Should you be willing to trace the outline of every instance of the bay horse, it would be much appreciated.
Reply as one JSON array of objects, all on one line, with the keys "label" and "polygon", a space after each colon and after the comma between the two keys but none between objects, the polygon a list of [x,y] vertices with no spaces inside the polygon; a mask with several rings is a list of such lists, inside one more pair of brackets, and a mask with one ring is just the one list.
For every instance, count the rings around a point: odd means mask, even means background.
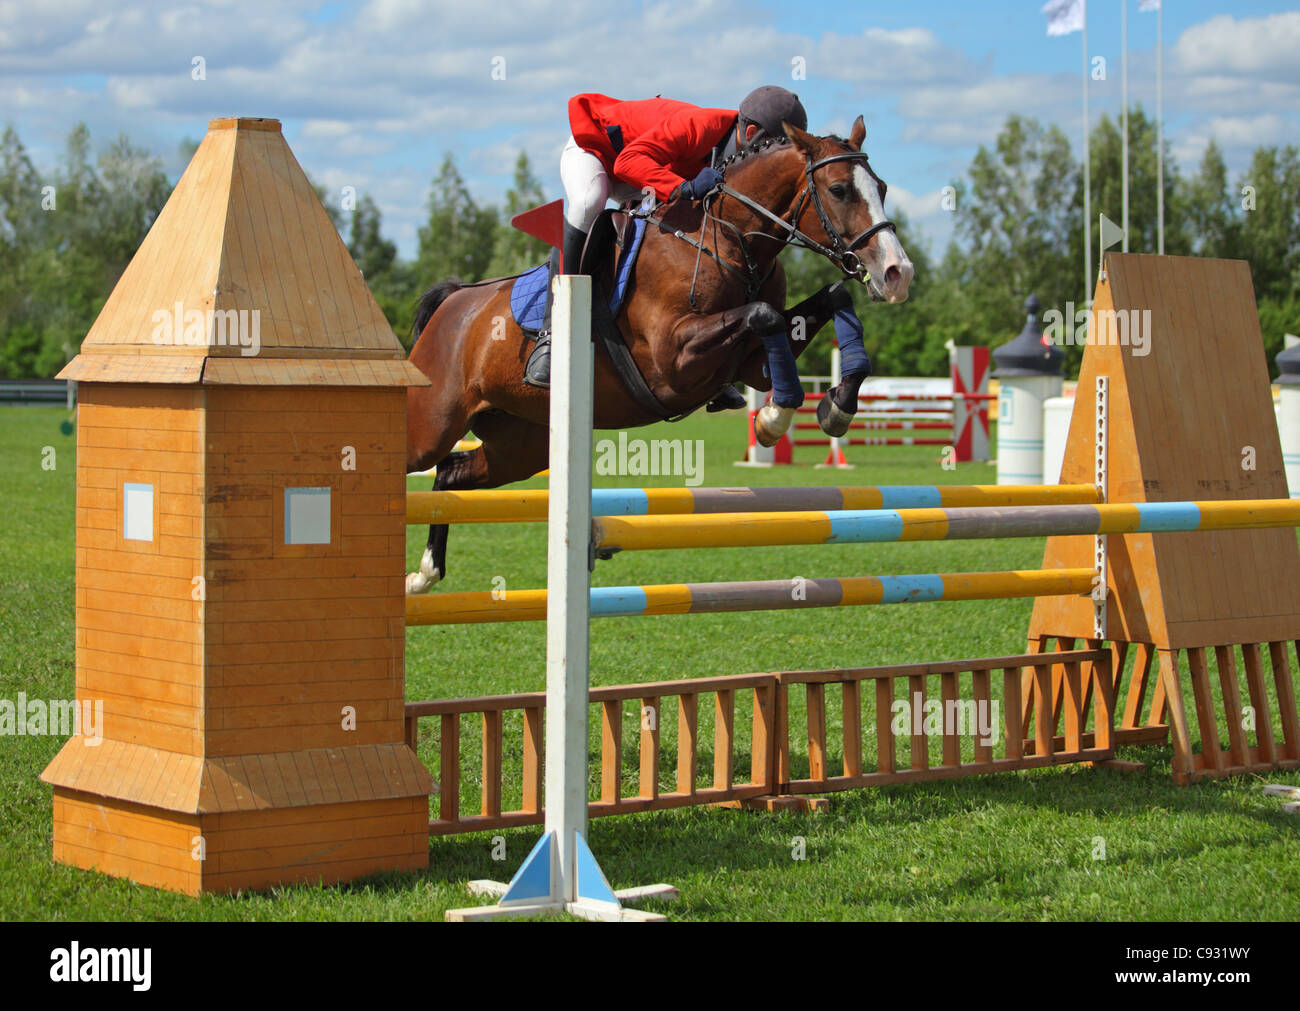
[{"label": "bay horse", "polygon": [[[727,160],[721,186],[700,204],[677,201],[658,207],[647,225],[631,289],[615,319],[634,360],[655,398],[673,415],[689,414],[737,379],[758,390],[770,390],[763,337],[785,332],[795,357],[848,297],[836,284],[783,311],[787,283],[777,255],[789,244],[801,245],[831,259],[847,277],[867,285],[875,300],[905,301],[914,269],[883,210],[886,185],[872,170],[862,149],[866,126],[859,115],[848,138],[817,137],[785,123],[785,137],[767,139]],[[420,298],[414,330],[419,335],[409,357],[433,385],[408,388],[407,472],[437,468],[434,490],[488,489],[531,477],[548,466],[549,393],[522,382],[529,341],[512,319],[509,303],[513,277],[468,285],[451,278],[433,286]],[[594,428],[630,429],[664,420],[633,400],[604,353],[595,355]],[[407,575],[407,592],[422,592],[446,574],[447,525],[434,525],[417,572]],[[758,437],[772,444],[789,426],[795,412],[768,404],[759,416]],[[856,412],[859,376],[827,395],[841,421]],[[472,429],[482,446],[469,452],[453,452],[454,445]]]}]

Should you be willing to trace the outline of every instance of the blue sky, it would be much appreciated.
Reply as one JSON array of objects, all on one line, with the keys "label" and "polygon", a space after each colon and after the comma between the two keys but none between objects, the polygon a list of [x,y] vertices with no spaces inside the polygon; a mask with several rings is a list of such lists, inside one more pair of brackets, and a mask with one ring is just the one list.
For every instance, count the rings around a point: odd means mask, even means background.
[{"label": "blue sky", "polygon": [[[499,201],[520,148],[528,151],[550,196],[560,195],[556,161],[568,133],[565,106],[571,93],[594,90],[632,99],[658,93],[706,105],[733,106],[758,83],[782,83],[802,95],[814,130],[846,132],[855,115],[865,114],[873,166],[890,183],[890,200],[909,214],[914,228],[908,239],[940,252],[950,233],[951,216],[939,208],[940,189],[962,173],[980,144],[990,144],[1009,112],[1061,124],[1076,145],[1080,136],[1080,36],[1048,38],[1039,0],[979,4],[957,0],[888,4],[666,0],[659,2],[503,0],[489,4],[379,0],[362,3],[274,3],[234,0],[184,5],[96,0],[45,0],[33,6],[0,2],[0,116],[16,127],[41,170],[53,169],[69,128],[84,119],[99,146],[122,132],[160,155],[173,179],[184,169],[176,150],[183,137],[198,138],[215,115],[255,115],[280,117],[293,150],[314,178],[336,191],[348,185],[374,195],[404,256],[413,254],[431,178],[445,151],[454,153],[477,198]],[[1219,141],[1235,174],[1258,144],[1300,144],[1300,10],[1281,0],[1165,0],[1166,133],[1180,168],[1191,170],[1211,136]],[[1091,116],[1119,115],[1120,0],[1090,0],[1089,52],[1108,59],[1108,80],[1091,83]],[[1130,96],[1154,113],[1155,14],[1138,14],[1136,0],[1129,0]],[[790,80],[795,59],[806,64],[806,80]],[[205,80],[191,79],[194,58],[205,61]],[[504,59],[504,80],[492,78]]]}]

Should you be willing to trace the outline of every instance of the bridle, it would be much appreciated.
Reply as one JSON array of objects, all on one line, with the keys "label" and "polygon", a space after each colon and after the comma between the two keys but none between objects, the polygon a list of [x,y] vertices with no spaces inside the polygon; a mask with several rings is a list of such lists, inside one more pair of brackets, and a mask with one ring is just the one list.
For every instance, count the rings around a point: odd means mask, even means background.
[{"label": "bridle", "polygon": [[[842,161],[861,161],[872,180],[877,179],[870,167],[867,154],[861,150],[835,153],[815,161],[805,152],[805,185],[798,195],[790,222],[751,198],[722,183],[703,198],[704,218],[701,222],[700,233],[703,239],[704,222],[710,220],[734,234],[745,262],[745,274],[719,256],[717,252],[680,230],[672,230],[675,236],[696,247],[697,255],[689,298],[692,308],[697,310],[695,291],[701,255],[706,252],[722,267],[739,277],[745,282],[748,300],[753,301],[776,266],[776,256],[767,271],[760,275],[757,261],[750,248],[749,239],[753,237],[775,239],[782,244],[776,255],[787,246],[793,245],[808,249],[830,260],[849,278],[870,277],[858,253],[875,235],[884,230],[896,232],[896,224],[887,218],[874,223],[850,241],[846,240],[832,224],[815,183],[815,173],[827,165]],[[712,204],[718,195],[728,196],[784,231],[784,236],[773,236],[761,231],[743,231],[712,212]],[[797,226],[810,199],[830,244],[821,244]],[[879,300],[884,296],[868,284],[872,299]]]},{"label": "bridle", "polygon": [[[831,260],[850,278],[859,276],[867,269],[857,254],[877,233],[886,230],[896,232],[896,224],[887,218],[873,224],[850,242],[846,242],[830,221],[815,183],[814,174],[819,169],[834,162],[861,160],[868,176],[873,180],[877,178],[871,170],[867,154],[861,150],[830,155],[815,162],[806,154],[805,172],[807,181],[796,203],[792,219],[795,224],[786,244],[793,242],[815,251]],[[830,247],[820,245],[796,227],[809,194],[822,226],[831,243]],[[783,220],[766,211],[766,216],[786,224]],[[747,206],[755,207],[753,202],[744,197]]]}]

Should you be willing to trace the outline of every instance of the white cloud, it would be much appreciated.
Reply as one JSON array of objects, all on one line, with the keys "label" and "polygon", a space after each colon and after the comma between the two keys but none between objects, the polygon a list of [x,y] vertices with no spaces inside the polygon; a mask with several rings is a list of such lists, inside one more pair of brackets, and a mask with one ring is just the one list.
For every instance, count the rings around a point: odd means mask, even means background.
[{"label": "white cloud", "polygon": [[1174,45],[1174,54],[1183,73],[1190,74],[1233,72],[1268,78],[1300,82],[1300,12],[1288,12],[1263,17],[1238,20],[1230,15],[1219,15],[1186,30]]},{"label": "white cloud", "polygon": [[[571,0],[559,6],[548,0],[375,0],[339,9],[313,1],[226,0],[170,6],[138,0],[43,0],[38,4],[0,3],[0,101],[35,156],[53,159],[73,123],[85,119],[100,143],[122,131],[170,158],[180,136],[198,137],[209,117],[236,114],[281,117],[298,158],[319,181],[371,190],[385,215],[385,226],[409,254],[432,176],[444,152],[451,149],[476,198],[497,201],[509,183],[516,153],[527,149],[548,194],[557,195],[557,154],[568,133],[566,101],[574,93],[593,90],[628,98],[661,94],[701,104],[735,106],[750,87],[785,82],[805,98],[813,130],[846,134],[856,114],[865,115],[873,161],[891,183],[890,197],[921,229],[948,232],[951,215],[935,210],[939,190],[969,162],[975,146],[992,144],[1010,112],[1059,124],[1074,141],[1079,130],[1079,82],[1076,73],[1003,72],[962,38],[959,18],[935,27],[878,28],[857,8],[810,7],[806,23],[793,30],[744,0]],[[1167,133],[1182,167],[1195,162],[1210,135],[1220,139],[1235,171],[1255,144],[1294,142],[1300,110],[1300,12],[1253,18],[1217,16],[1188,29],[1171,45],[1166,64]],[[1153,53],[1136,48],[1131,55],[1130,90],[1153,112]],[[1118,113],[1118,78],[1093,85],[1093,115]],[[1018,45],[1041,45],[1041,23],[1026,22]],[[791,60],[805,59],[808,80],[790,83]],[[206,60],[207,80],[191,80],[192,57]],[[505,80],[491,76],[496,57],[504,58]]]},{"label": "white cloud", "polygon": [[944,44],[929,28],[914,28],[892,31],[876,28],[869,28],[856,37],[827,32],[816,45],[809,71],[839,80],[880,84],[895,88],[903,85],[944,80],[970,79],[976,72],[969,59],[959,50]]},{"label": "white cloud", "polygon": [[1237,145],[1253,147],[1283,143],[1295,140],[1295,124],[1274,113],[1265,113],[1260,115],[1233,117],[1213,117],[1204,127],[1205,132],[1214,137],[1223,145]]}]

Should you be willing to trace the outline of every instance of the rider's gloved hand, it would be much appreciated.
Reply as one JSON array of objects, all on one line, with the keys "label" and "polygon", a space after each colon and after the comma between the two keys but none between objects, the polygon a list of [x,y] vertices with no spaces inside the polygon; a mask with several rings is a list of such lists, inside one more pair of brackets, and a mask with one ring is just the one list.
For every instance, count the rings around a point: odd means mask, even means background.
[{"label": "rider's gloved hand", "polygon": [[676,188],[670,196],[670,199],[684,198],[698,201],[709,191],[722,182],[722,175],[712,167],[706,166],[693,180],[684,182]]}]

